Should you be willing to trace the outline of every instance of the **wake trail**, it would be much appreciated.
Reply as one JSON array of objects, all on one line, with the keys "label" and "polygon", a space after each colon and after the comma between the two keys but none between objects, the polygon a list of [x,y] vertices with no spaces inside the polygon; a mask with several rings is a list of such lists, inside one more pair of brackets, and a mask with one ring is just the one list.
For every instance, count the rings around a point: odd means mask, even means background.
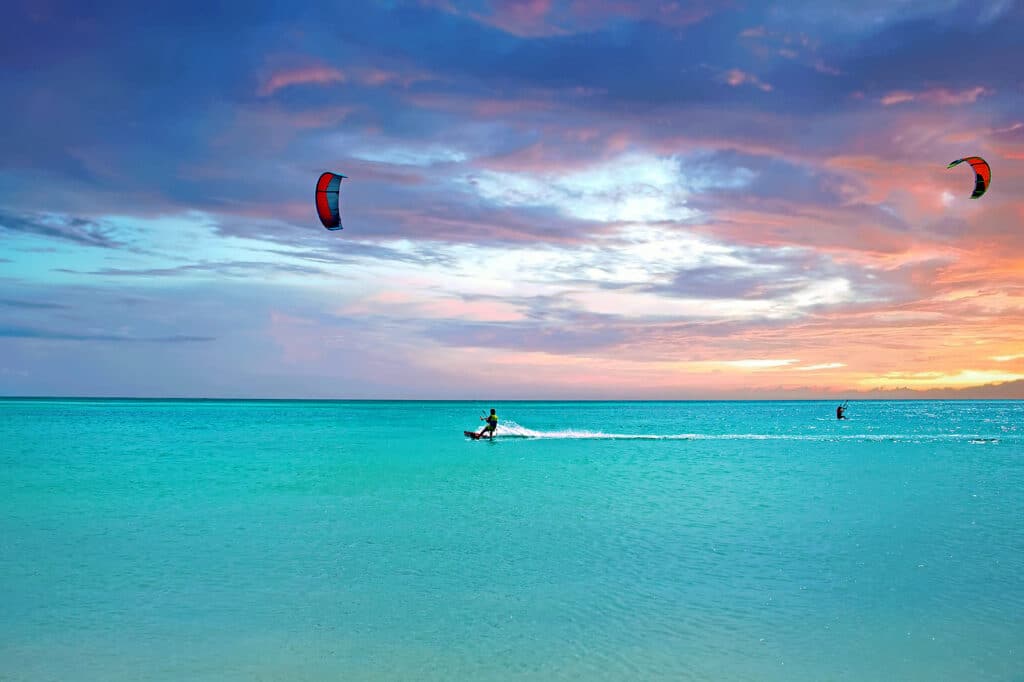
[{"label": "wake trail", "polygon": [[1002,439],[1015,440],[1013,436],[992,437],[975,434],[787,434],[741,433],[714,434],[694,433],[659,434],[647,433],[633,434],[571,429],[544,431],[527,428],[510,419],[498,425],[496,436],[506,438],[540,439],[593,440],[774,440],[797,441],[818,441],[822,442],[843,440],[850,441],[932,441],[965,440],[977,444],[989,443],[996,444]]}]

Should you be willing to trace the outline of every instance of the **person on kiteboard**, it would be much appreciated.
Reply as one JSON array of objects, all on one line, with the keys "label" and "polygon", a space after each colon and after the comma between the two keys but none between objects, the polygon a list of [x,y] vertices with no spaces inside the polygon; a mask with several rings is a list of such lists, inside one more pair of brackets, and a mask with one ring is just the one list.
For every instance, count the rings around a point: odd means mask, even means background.
[{"label": "person on kiteboard", "polygon": [[841,405],[836,408],[836,418],[840,420],[846,419],[845,413],[846,409],[847,402]]},{"label": "person on kiteboard", "polygon": [[477,437],[485,437],[494,438],[495,433],[498,422],[498,418],[493,407],[490,411],[490,415],[486,417],[482,416],[480,418],[481,420],[485,420],[487,423],[479,433]]}]

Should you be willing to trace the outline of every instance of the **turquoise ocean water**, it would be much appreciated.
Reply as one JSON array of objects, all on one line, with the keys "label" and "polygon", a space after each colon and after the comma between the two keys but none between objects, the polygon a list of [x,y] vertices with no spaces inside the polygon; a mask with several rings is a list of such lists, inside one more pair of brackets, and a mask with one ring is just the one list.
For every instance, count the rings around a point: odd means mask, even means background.
[{"label": "turquoise ocean water", "polygon": [[[540,403],[0,400],[0,680],[788,680],[1024,680],[1024,402],[854,402],[846,422],[834,420],[834,402]],[[480,410],[494,406],[503,420],[497,442],[470,442],[460,432],[479,427]]]}]

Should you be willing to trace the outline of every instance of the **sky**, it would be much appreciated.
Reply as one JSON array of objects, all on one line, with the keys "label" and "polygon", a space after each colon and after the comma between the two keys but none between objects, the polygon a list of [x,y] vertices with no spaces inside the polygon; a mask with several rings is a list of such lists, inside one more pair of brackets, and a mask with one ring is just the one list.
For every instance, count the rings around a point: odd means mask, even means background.
[{"label": "sky", "polygon": [[[1024,398],[1024,4],[1018,0],[848,1],[404,0],[353,2],[167,2],[11,0],[0,31],[0,395],[450,399],[682,399],[928,397]],[[325,170],[342,172],[342,231],[324,231],[314,212],[315,178]],[[986,157],[994,171],[988,194],[972,201],[973,173],[948,162],[971,154]]]}]

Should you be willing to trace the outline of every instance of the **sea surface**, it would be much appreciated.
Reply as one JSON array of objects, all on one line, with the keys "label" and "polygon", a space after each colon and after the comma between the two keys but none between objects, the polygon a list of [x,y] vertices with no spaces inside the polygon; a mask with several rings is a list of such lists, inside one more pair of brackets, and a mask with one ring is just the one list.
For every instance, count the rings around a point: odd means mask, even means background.
[{"label": "sea surface", "polygon": [[[1024,680],[1024,401],[850,402],[848,422],[835,420],[835,402],[403,402],[0,400],[0,680],[521,680],[934,681]],[[492,406],[502,420],[495,442],[471,441],[462,435]]]}]

